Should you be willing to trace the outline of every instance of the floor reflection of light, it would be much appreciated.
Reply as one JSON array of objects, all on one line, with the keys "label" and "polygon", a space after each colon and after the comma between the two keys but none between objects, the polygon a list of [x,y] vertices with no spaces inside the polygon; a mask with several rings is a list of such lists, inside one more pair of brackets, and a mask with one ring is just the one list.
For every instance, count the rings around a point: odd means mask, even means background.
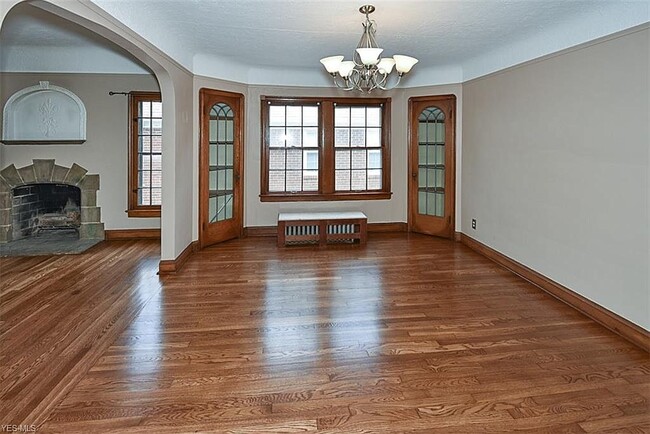
[{"label": "floor reflection of light", "polygon": [[382,344],[382,336],[381,331],[383,327],[381,317],[383,310],[383,289],[380,272],[376,265],[370,265],[365,262],[355,261],[353,267],[349,260],[335,268],[340,279],[332,301],[330,314],[332,322],[345,324],[340,327],[331,327],[330,336],[331,345],[335,348],[347,348],[360,350]]},{"label": "floor reflection of light", "polygon": [[[159,372],[163,360],[164,335],[162,331],[163,323],[163,296],[160,287],[160,282],[157,275],[148,273],[142,273],[139,277],[136,291],[134,295],[134,303],[147,303],[127,330],[128,335],[132,337],[127,358],[127,370],[129,379],[136,380],[138,376],[146,376],[149,381]],[[138,388],[136,381],[130,386],[133,390]]]},{"label": "floor reflection of light", "polygon": [[318,315],[317,292],[318,277],[287,273],[279,273],[272,262],[267,267],[267,275],[264,299],[264,322],[263,333],[264,353],[267,360],[267,368],[271,368],[277,364],[298,361],[308,362],[318,356],[319,342],[314,317]]},{"label": "floor reflection of light", "polygon": [[299,362],[306,368],[326,360],[343,359],[365,354],[365,349],[382,344],[383,289],[380,272],[377,266],[361,260],[353,260],[329,264],[315,273],[305,274],[297,267],[292,268],[290,264],[270,263],[267,268],[264,302],[264,324],[263,328],[264,350],[268,370],[279,364]]}]

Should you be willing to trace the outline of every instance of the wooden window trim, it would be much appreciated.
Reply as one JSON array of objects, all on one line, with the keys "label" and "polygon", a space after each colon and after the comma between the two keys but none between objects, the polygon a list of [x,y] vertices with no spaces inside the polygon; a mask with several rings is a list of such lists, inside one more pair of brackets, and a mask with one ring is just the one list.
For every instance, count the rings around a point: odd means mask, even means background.
[{"label": "wooden window trim", "polygon": [[127,213],[128,217],[133,217],[152,218],[161,216],[161,205],[138,205],[138,103],[143,100],[152,101],[161,101],[161,96],[160,92],[143,92],[135,91],[129,93],[129,104],[128,117],[129,133],[128,156],[128,206]]},{"label": "wooden window trim", "polygon": [[[261,96],[261,139],[262,144],[261,161],[261,188],[260,201],[266,202],[325,201],[365,200],[383,200],[390,199],[392,195],[390,182],[391,178],[391,171],[390,167],[391,159],[390,135],[391,117],[391,98],[354,98],[302,97],[291,98],[283,97]],[[268,133],[269,129],[269,102],[290,105],[301,105],[318,103],[320,107],[319,122],[319,192],[300,192],[292,193],[268,191],[270,150]],[[334,108],[337,104],[343,106],[362,106],[382,104],[382,189],[366,191],[335,191],[335,157],[334,136]]]}]

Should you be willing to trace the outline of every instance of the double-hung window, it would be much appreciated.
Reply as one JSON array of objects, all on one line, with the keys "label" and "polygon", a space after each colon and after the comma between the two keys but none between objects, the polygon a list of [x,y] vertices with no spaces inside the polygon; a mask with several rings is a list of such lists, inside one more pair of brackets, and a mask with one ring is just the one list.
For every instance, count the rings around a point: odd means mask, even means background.
[{"label": "double-hung window", "polygon": [[162,105],[160,92],[131,92],[129,108],[130,129],[129,140],[129,179],[128,212],[129,217],[155,217],[160,216],[162,189]]},{"label": "double-hung window", "polygon": [[262,97],[262,173],[261,200],[266,201],[338,200],[390,199],[390,148],[389,144],[390,98],[284,98]]}]

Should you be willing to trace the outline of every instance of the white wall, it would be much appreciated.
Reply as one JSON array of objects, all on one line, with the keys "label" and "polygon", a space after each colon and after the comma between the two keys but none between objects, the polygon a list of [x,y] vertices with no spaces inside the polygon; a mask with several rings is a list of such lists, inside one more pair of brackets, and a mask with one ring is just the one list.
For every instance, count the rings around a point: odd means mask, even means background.
[{"label": "white wall", "polygon": [[[465,83],[463,89],[462,216],[463,232],[641,326],[650,329],[649,248],[649,94],[649,29],[640,30]],[[477,218],[477,230],[471,230],[471,218]]]},{"label": "white wall", "polygon": [[100,175],[100,189],[98,193],[98,204],[101,208],[102,219],[107,229],[160,228],[160,218],[129,218],[125,211],[128,206],[127,200],[128,154],[128,97],[121,95],[109,96],[108,91],[158,91],[159,87],[154,75],[98,74],[8,73],[0,73],[0,84],[3,90],[0,100],[2,107],[9,97],[18,90],[35,85],[44,80],[72,91],[83,101],[87,111],[87,141],[80,145],[0,145],[1,169],[12,163],[18,168],[31,164],[32,159],[55,159],[57,164],[69,167],[74,163],[81,165],[91,173]]}]

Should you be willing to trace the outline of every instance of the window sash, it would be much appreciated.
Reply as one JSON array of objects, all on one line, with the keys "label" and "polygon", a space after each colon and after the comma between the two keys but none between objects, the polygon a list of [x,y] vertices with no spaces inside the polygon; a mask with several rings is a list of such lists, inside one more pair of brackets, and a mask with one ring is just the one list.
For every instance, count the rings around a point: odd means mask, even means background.
[{"label": "window sash", "polygon": [[128,216],[133,217],[159,217],[162,199],[162,106],[160,92],[130,92],[129,97],[130,140],[129,147],[129,185]]},{"label": "window sash", "polygon": [[[261,201],[389,199],[390,197],[390,98],[283,98],[262,96],[262,170]],[[300,147],[287,147],[285,143],[278,140],[277,128],[288,128],[288,114],[283,118],[280,107],[290,107],[296,112],[302,107],[314,105],[319,106],[318,127],[318,148]],[[284,156],[283,151],[289,149],[302,149],[302,171],[315,170],[313,151],[318,151],[318,171],[313,174],[318,177],[318,189],[313,190],[284,188],[278,188],[279,183],[286,182],[282,177],[289,169],[278,161]],[[348,141],[346,145],[336,144],[336,130],[357,134],[360,138],[355,142]],[[348,152],[351,162],[353,154],[356,162],[354,168],[337,165],[336,156],[340,159],[344,152]],[[350,184],[343,188],[337,179],[344,171],[349,171]],[[349,121],[345,125],[336,114],[346,110],[349,114]],[[294,119],[292,127],[300,127],[299,122]],[[294,163],[293,167],[297,170],[298,164]]]},{"label": "window sash", "polygon": [[268,176],[267,187],[269,192],[280,194],[288,194],[318,192],[320,188],[319,177],[321,155],[320,126],[319,120],[321,115],[319,104],[312,103],[300,104],[270,103],[268,107],[268,124],[266,128],[266,135],[268,147]]}]

